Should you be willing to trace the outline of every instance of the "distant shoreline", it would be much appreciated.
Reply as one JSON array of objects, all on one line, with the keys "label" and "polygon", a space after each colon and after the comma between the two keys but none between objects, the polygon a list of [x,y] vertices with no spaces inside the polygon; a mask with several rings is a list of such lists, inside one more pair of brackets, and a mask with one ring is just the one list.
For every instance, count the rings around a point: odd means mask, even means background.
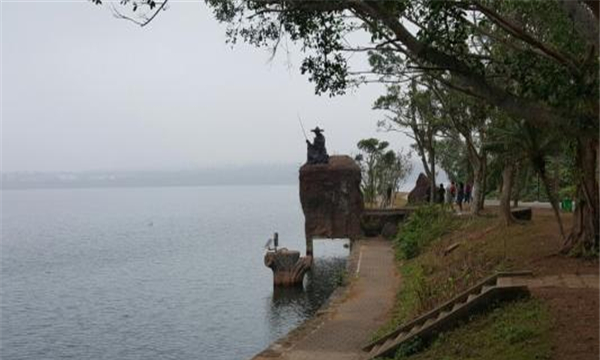
[{"label": "distant shoreline", "polygon": [[[300,165],[296,164],[272,164],[235,167],[209,168],[192,170],[138,171],[97,171],[75,172],[66,171],[46,172],[9,172],[1,173],[0,190],[66,189],[117,188],[199,187],[208,186],[257,186],[298,185],[298,173]],[[415,182],[419,171],[414,171],[405,180],[398,190],[407,192],[411,190]]]},{"label": "distant shoreline", "polygon": [[37,190],[74,190],[97,189],[137,189],[160,188],[182,188],[205,187],[249,187],[272,186],[298,186],[297,182],[295,183],[246,183],[248,184],[240,183],[203,184],[165,184],[157,185],[159,184],[136,185],[135,184],[129,185],[93,185],[71,186],[66,185],[62,186],[59,185],[55,186],[33,186],[11,187],[4,186],[0,187],[0,191],[14,191]]},{"label": "distant shoreline", "polygon": [[293,164],[283,165],[258,165],[252,166],[171,171],[100,171],[78,172],[22,172],[2,173],[0,188],[4,190],[39,189],[106,188],[162,187],[226,186],[249,185],[287,185],[296,184],[298,180],[298,166]]}]

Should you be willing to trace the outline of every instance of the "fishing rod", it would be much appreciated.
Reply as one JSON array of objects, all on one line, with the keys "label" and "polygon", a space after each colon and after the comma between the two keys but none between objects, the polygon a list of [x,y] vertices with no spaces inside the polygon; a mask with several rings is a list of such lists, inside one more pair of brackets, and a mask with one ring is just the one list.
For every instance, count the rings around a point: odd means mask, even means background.
[{"label": "fishing rod", "polygon": [[306,134],[303,124],[299,115],[298,113],[297,116],[297,117],[301,128],[304,136],[307,142],[308,141],[309,141]]}]

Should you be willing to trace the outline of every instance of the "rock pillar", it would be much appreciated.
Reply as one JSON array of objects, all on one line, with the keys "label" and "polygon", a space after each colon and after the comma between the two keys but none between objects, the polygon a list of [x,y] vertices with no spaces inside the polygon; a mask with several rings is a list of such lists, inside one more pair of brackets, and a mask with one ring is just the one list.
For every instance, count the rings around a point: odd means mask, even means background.
[{"label": "rock pillar", "polygon": [[300,198],[305,218],[305,232],[307,244],[307,256],[312,256],[312,238],[346,238],[355,239],[362,235],[360,221],[364,206],[362,194],[360,190],[361,176],[361,170],[355,161],[349,156],[336,155],[330,156],[328,164],[306,164],[301,167],[299,176],[300,184]]}]

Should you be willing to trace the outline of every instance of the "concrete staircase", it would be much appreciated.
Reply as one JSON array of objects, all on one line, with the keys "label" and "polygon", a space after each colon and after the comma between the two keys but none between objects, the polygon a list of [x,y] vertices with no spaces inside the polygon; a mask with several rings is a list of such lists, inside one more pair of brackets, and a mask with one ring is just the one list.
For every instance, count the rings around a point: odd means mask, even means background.
[{"label": "concrete staircase", "polygon": [[521,271],[517,272],[499,272],[483,280],[445,303],[417,318],[402,325],[393,331],[363,347],[364,352],[369,352],[365,359],[373,359],[377,357],[393,357],[396,350],[403,344],[418,338],[427,341],[440,332],[450,329],[459,322],[467,319],[471,315],[486,308],[494,302],[508,300],[529,295],[528,286],[521,284],[515,285],[510,282],[502,281],[504,277],[514,277],[531,276],[531,271]]}]

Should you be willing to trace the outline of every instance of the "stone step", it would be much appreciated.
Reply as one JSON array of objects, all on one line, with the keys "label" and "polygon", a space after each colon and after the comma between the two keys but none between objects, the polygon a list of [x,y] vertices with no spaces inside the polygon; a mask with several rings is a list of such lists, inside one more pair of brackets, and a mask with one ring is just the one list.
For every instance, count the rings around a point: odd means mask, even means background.
[{"label": "stone step", "polygon": [[431,318],[427,320],[422,326],[424,328],[430,325],[438,320],[438,318]]},{"label": "stone step", "polygon": [[381,346],[381,349],[385,349],[386,348],[390,345],[395,342],[395,339],[394,338],[390,338],[384,342]]},{"label": "stone step", "polygon": [[489,285],[485,285],[481,287],[480,293],[482,294],[490,290],[496,286]]},{"label": "stone step", "polygon": [[422,326],[421,324],[418,324],[416,325],[412,328],[411,329],[409,332],[409,334],[414,334],[414,333],[419,331],[420,330]]},{"label": "stone step", "polygon": [[459,302],[455,303],[451,310],[451,312],[453,312],[462,307],[465,303],[463,302]]},{"label": "stone step", "polygon": [[[410,322],[400,326],[397,330],[372,343],[368,357],[368,359],[375,359],[376,357],[393,355],[393,351],[404,342],[417,336],[427,338],[455,323],[459,319],[469,315],[469,308],[481,309],[482,304],[486,304],[493,298],[504,300],[511,299],[524,293],[528,294],[527,289],[522,287],[508,286],[498,288],[498,291],[491,291],[496,285],[498,281],[504,274],[497,274],[486,279],[433,310]],[[441,322],[440,326],[432,326]],[[481,297],[481,301],[475,301]],[[369,349],[368,345],[365,350]]]},{"label": "stone step", "polygon": [[441,319],[443,318],[449,314],[450,314],[450,311],[441,311],[438,315],[439,316],[436,318]]},{"label": "stone step", "polygon": [[407,332],[400,332],[396,338],[394,339],[397,341],[401,340],[404,337],[409,333]]},{"label": "stone step", "polygon": [[381,347],[382,346],[378,345],[373,346],[373,347],[368,354],[368,358],[372,358],[376,356],[381,348]]}]

